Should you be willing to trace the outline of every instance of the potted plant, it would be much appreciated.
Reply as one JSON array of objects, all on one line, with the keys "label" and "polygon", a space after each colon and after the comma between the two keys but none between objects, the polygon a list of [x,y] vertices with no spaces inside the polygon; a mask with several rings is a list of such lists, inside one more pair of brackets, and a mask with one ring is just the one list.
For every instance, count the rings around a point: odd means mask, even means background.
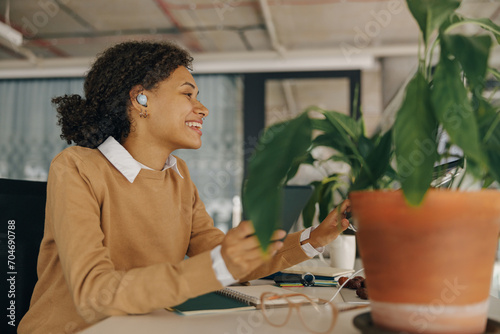
[{"label": "potted plant", "polygon": [[[405,88],[405,94],[391,129],[367,139],[358,120],[322,110],[323,119],[313,118],[310,110],[291,120],[271,127],[264,133],[250,162],[243,192],[244,211],[254,224],[261,243],[265,246],[278,223],[282,187],[300,163],[310,161],[310,149],[321,143],[336,148],[335,159],[344,161],[351,165],[349,194],[352,204],[352,212],[358,224],[357,238],[364,266],[371,303],[371,315],[376,326],[412,333],[483,333],[486,325],[489,289],[500,229],[500,192],[495,190],[463,191],[464,180],[471,178],[478,181],[484,189],[500,178],[500,125],[499,108],[492,105],[484,93],[488,74],[500,78],[499,72],[488,68],[489,52],[500,40],[500,28],[487,19],[467,19],[457,13],[460,2],[455,0],[407,0],[407,6],[420,27],[421,39],[418,70]],[[431,189],[437,165],[441,165],[452,157],[461,160],[461,173],[455,180],[454,190]],[[467,36],[460,33],[460,27],[466,24],[476,25],[489,34]],[[322,135],[313,137],[315,130],[322,130]],[[389,190],[396,184],[401,186],[399,190]]]}]

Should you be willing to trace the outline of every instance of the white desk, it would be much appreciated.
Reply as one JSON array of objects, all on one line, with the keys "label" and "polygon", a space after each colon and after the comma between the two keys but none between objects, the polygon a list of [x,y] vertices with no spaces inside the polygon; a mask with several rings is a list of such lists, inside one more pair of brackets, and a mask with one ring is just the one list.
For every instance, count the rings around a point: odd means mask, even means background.
[{"label": "white desk", "polygon": [[[297,317],[292,316],[290,321],[285,327],[277,328],[267,324],[258,310],[244,311],[221,314],[184,316],[163,310],[159,310],[147,315],[121,316],[111,317],[81,332],[83,334],[107,334],[112,333],[129,334],[146,333],[150,334],[183,333],[226,334],[244,334],[307,333]],[[353,326],[352,320],[356,315],[369,311],[369,307],[340,313],[338,320],[333,332],[339,334],[357,334],[361,333]],[[297,291],[330,299],[337,288],[315,287],[293,288]],[[500,299],[490,297],[489,317],[500,322]],[[343,302],[342,297],[339,293],[334,302]],[[285,308],[278,311],[286,312]]]}]

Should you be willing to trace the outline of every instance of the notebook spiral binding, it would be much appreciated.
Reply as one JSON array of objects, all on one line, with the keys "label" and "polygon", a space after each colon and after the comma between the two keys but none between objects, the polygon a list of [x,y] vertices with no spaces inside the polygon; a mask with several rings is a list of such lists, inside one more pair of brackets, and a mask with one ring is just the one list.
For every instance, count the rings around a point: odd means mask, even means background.
[{"label": "notebook spiral binding", "polygon": [[216,291],[218,294],[235,299],[241,302],[245,303],[249,305],[258,305],[260,300],[257,297],[245,294],[238,291],[231,290],[230,288],[224,288],[224,289]]}]

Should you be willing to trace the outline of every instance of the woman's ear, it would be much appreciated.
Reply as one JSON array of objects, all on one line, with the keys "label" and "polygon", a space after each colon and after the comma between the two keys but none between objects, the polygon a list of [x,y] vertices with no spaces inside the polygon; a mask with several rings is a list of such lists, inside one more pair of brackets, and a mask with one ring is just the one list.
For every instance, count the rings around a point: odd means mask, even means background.
[{"label": "woman's ear", "polygon": [[[147,95],[146,95],[144,87],[141,85],[136,85],[130,90],[129,95],[132,108],[132,110],[136,110],[140,112],[146,107],[147,107]],[[139,98],[138,100],[138,96],[140,96]]]}]

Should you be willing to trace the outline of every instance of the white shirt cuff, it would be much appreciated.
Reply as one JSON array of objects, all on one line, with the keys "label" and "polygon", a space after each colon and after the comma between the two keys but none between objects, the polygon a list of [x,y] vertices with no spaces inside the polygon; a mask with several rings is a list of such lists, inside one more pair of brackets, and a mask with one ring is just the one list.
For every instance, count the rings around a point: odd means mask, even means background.
[{"label": "white shirt cuff", "polygon": [[[315,256],[323,253],[326,247],[322,247],[314,248],[310,243],[306,243],[301,245],[302,249],[306,254],[307,256],[311,257],[311,258]],[[300,238],[300,242],[302,242],[309,239],[310,238],[310,234],[316,227],[312,226],[304,230],[301,234]]]},{"label": "white shirt cuff", "polygon": [[212,267],[215,273],[217,279],[224,287],[237,282],[233,277],[229,271],[222,257],[221,252],[221,245],[219,245],[211,251]]}]

